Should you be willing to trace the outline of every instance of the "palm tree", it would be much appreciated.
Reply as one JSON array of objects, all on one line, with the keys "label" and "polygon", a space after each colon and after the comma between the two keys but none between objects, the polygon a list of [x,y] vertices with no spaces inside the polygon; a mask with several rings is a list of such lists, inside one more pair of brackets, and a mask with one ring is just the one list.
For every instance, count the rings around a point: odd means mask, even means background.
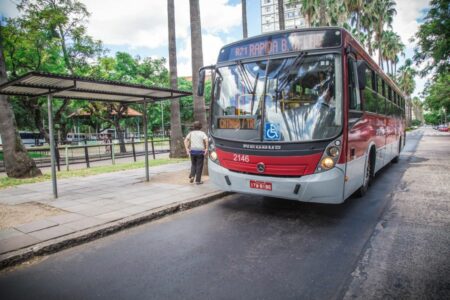
[{"label": "palm tree", "polygon": [[316,18],[317,12],[318,14],[317,4],[317,0],[292,0],[288,3],[292,4],[297,3],[300,1],[301,4],[300,9],[300,13],[305,16],[306,16],[306,20],[308,25],[308,27],[312,27],[313,24]]},{"label": "palm tree", "polygon": [[344,3],[346,9],[348,13],[353,13],[355,14],[356,24],[356,29],[359,33],[361,30],[361,20],[362,14],[365,4],[366,0],[345,0]]},{"label": "palm tree", "polygon": [[372,13],[374,21],[374,25],[375,37],[377,44],[378,48],[379,60],[379,64],[381,67],[383,62],[382,47],[382,41],[384,29],[386,25],[390,27],[392,26],[393,17],[396,13],[395,6],[395,1],[391,0],[374,0],[373,2]]},{"label": "palm tree", "polygon": [[417,72],[413,67],[413,63],[411,59],[407,59],[404,64],[399,70],[398,79],[399,86],[407,96],[406,101],[406,117],[407,125],[409,126],[411,121],[412,115],[412,103],[410,97],[414,90],[416,85],[414,78]]},{"label": "palm tree", "polygon": [[[181,128],[180,107],[179,100],[174,98],[171,102],[171,121],[170,148],[170,157],[174,158],[185,157],[186,155],[184,148],[182,132]],[[169,59],[170,81],[172,89],[177,89],[177,60],[175,25],[175,15],[174,0],[167,0],[168,18],[168,33],[169,55]]]},{"label": "palm tree", "polygon": [[375,21],[372,12],[373,6],[371,2],[366,2],[364,6],[363,13],[361,17],[361,25],[362,29],[366,32],[366,43],[368,51],[371,56],[373,55],[373,43],[372,45],[374,30],[374,25]]},{"label": "palm tree", "polygon": [[282,0],[278,0],[278,10],[279,24],[279,28],[280,30],[284,30],[285,29],[284,6],[284,1]]},{"label": "palm tree", "polygon": [[[13,110],[7,96],[3,95],[0,95],[0,134],[2,138],[4,158],[4,160],[7,176],[15,178],[32,177],[37,176],[42,174],[32,159],[28,157],[27,152],[18,134]],[[6,64],[3,52],[2,38],[0,41],[0,84],[7,82]],[[1,29],[1,23],[0,25],[0,31]]]},{"label": "palm tree", "polygon": [[242,15],[243,33],[243,38],[247,38],[248,37],[247,22],[246,3],[246,0],[241,0],[242,10]]},{"label": "palm tree", "polygon": [[326,0],[319,0],[319,12],[318,16],[319,26],[326,26],[328,25],[327,22],[326,12],[327,10]]},{"label": "palm tree", "polygon": [[[192,76],[193,92],[195,91],[199,81],[198,74],[199,69],[203,66],[203,58],[202,43],[201,26],[199,0],[190,0],[190,22],[191,34]],[[194,105],[194,120],[201,122],[204,126],[206,129],[206,114],[204,98],[198,96],[195,92],[193,93]]]}]

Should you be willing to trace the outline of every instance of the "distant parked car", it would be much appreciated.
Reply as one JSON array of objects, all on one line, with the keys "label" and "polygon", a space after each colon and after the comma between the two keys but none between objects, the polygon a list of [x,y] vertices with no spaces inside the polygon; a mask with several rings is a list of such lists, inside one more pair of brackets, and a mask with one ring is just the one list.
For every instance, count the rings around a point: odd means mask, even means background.
[{"label": "distant parked car", "polygon": [[448,126],[446,125],[439,125],[437,129],[438,130],[442,132],[448,132],[449,130]]}]

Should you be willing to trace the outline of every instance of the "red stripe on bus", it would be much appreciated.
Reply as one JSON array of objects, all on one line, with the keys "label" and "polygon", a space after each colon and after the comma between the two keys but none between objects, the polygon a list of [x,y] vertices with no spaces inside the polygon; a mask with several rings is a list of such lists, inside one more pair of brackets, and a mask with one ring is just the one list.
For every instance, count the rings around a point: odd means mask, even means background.
[{"label": "red stripe on bus", "polygon": [[[272,156],[250,155],[246,155],[224,151],[217,148],[216,150],[220,164],[223,167],[233,171],[243,172],[257,174],[283,176],[297,176],[313,174],[322,155],[322,153],[300,156]],[[257,169],[257,164],[262,163],[265,165],[265,171],[261,173]]]}]

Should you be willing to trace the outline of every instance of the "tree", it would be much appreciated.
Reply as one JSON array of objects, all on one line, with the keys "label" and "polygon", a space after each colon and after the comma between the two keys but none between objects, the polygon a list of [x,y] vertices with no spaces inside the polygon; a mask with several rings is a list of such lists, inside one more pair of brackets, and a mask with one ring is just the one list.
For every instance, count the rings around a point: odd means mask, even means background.
[{"label": "tree", "polygon": [[284,1],[282,0],[278,0],[278,12],[279,28],[280,30],[284,30],[285,28],[285,23],[284,6]]},{"label": "tree", "polygon": [[201,24],[199,2],[199,0],[190,0],[190,22],[191,34],[192,68],[192,74],[194,110],[194,119],[202,123],[205,129],[206,121],[206,114],[204,98],[197,95],[196,90],[199,80],[199,76],[198,71],[203,65],[203,50],[202,45]]},{"label": "tree", "polygon": [[248,37],[247,22],[247,14],[246,10],[247,6],[246,4],[246,0],[241,0],[242,10],[242,15],[243,33],[243,38],[247,38]]},{"label": "tree", "polygon": [[[84,4],[75,0],[22,0],[17,7],[22,15],[13,19],[7,19],[3,37],[5,41],[5,57],[8,66],[11,71],[11,79],[30,71],[39,71],[66,74],[84,75],[90,68],[89,61],[94,60],[103,53],[102,44],[86,34],[86,23],[89,15]],[[36,128],[42,133],[48,142],[49,140],[48,130],[44,125],[46,106],[46,100],[41,98],[36,98],[29,100],[23,99],[15,106],[20,106],[27,111]],[[69,114],[70,100],[55,100],[54,125],[64,139],[69,129],[65,117]]]},{"label": "tree", "polygon": [[449,86],[450,78],[450,72],[444,73],[438,73],[434,81],[426,87],[424,92],[425,98],[424,104],[426,108],[436,115],[442,116],[443,121],[446,121],[447,116],[450,111],[450,84]]},{"label": "tree", "polygon": [[[170,156],[174,158],[183,157],[187,156],[184,150],[183,138],[181,130],[180,109],[179,99],[172,99],[171,102],[171,119],[170,150]],[[177,70],[176,45],[175,22],[175,15],[174,0],[168,0],[168,33],[169,55],[170,83],[172,89],[177,89]]]},{"label": "tree", "polygon": [[415,51],[414,59],[417,65],[425,63],[425,67],[422,68],[421,75],[424,76],[430,73],[435,72],[445,74],[450,68],[450,4],[448,0],[431,0],[431,7],[426,16],[422,25],[420,25],[419,29],[415,36],[417,43],[417,47]]},{"label": "tree", "polygon": [[366,0],[345,0],[344,3],[346,9],[348,13],[355,13],[356,27],[357,32],[361,32],[361,18],[362,14],[365,4]]},{"label": "tree", "polygon": [[[36,176],[41,175],[41,171],[36,166],[34,161],[30,158],[29,158],[26,150],[18,134],[15,121],[14,113],[6,95],[0,95],[0,135],[2,136],[4,159],[6,172],[9,177],[19,178]],[[4,84],[7,80],[6,65],[3,53],[2,39],[0,37],[0,84]],[[0,33],[2,28],[0,23]]]},{"label": "tree", "polygon": [[382,41],[383,37],[384,29],[386,25],[390,27],[392,26],[393,18],[396,13],[395,5],[395,1],[389,0],[373,0],[373,6],[371,11],[373,15],[374,23],[375,39],[377,44],[379,57],[379,64],[382,68],[383,63],[382,46]]},{"label": "tree", "polygon": [[406,101],[406,120],[409,127],[412,117],[412,104],[410,96],[414,91],[416,85],[414,78],[417,72],[412,66],[413,63],[411,59],[407,59],[404,65],[399,69],[398,80],[399,86],[407,96]]},{"label": "tree", "polygon": [[305,16],[306,16],[306,20],[309,28],[313,26],[313,22],[315,21],[318,10],[317,9],[317,0],[312,0],[314,1],[308,0],[290,0],[289,3],[291,4],[295,4],[299,2],[300,2],[301,6],[300,7],[300,13]]}]

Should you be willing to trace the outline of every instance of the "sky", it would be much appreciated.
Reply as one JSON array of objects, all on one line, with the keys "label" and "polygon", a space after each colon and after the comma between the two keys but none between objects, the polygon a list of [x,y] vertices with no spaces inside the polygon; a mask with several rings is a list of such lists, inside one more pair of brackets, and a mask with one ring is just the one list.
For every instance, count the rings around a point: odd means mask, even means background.
[{"label": "sky", "polygon": [[[113,55],[118,51],[124,51],[142,57],[168,57],[167,8],[167,0],[80,0],[91,14],[87,28],[90,35],[104,43],[105,48],[109,49],[109,55]],[[225,44],[242,39],[241,0],[200,0],[200,10],[201,18],[204,65],[214,64],[221,47]],[[403,43],[407,46],[405,58],[412,58],[414,45],[410,40],[417,30],[429,4],[429,0],[397,0],[397,15],[394,19],[393,28],[401,37]],[[189,14],[189,0],[174,0],[175,5],[178,71],[179,76],[191,76],[191,57]],[[247,19],[249,36],[254,36],[261,33],[260,0],[247,0]],[[0,14],[9,17],[17,16],[16,3],[20,0],[0,0]],[[417,86],[413,96],[419,95],[425,84],[427,78],[416,77]],[[405,59],[401,58],[400,66]]]}]

